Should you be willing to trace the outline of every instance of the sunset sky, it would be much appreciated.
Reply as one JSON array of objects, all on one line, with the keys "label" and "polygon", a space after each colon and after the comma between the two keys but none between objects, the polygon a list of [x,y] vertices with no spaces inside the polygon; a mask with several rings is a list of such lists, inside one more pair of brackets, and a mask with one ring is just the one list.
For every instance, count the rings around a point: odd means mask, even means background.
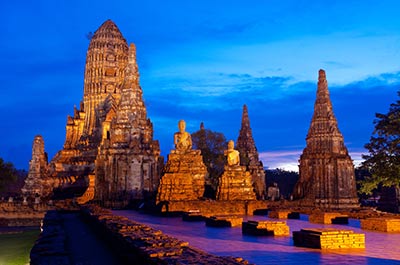
[{"label": "sunset sky", "polygon": [[0,47],[0,111],[2,115],[0,135],[0,157],[13,163],[18,168],[28,169],[34,135],[42,134],[50,160],[62,147],[65,139],[66,116],[73,114],[73,107],[82,101],[85,58],[89,42],[87,35],[95,30],[108,18],[115,22],[128,42],[136,43],[141,85],[149,117],[154,124],[154,138],[160,141],[162,153],[165,157],[173,147],[173,134],[177,129],[177,120],[186,119],[188,132],[197,131],[202,120],[208,129],[224,133],[227,139],[238,139],[243,104],[247,104],[255,143],[265,166],[297,170],[297,161],[303,149],[313,110],[319,69],[326,70],[334,111],[347,146],[353,159],[358,163],[373,130],[373,122],[376,112],[387,112],[390,104],[396,100],[400,85],[400,1],[372,1],[368,0],[350,1],[305,1],[297,0],[247,1],[223,0],[181,1],[175,0],[153,1],[26,1],[1,1],[0,6],[0,20],[2,27]]}]

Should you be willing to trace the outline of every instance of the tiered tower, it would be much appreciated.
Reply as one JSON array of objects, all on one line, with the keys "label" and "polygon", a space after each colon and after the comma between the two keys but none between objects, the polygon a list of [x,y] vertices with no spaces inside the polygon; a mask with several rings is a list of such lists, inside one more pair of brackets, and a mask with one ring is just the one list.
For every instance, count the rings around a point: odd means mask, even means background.
[{"label": "tiered tower", "polygon": [[240,164],[247,167],[248,171],[251,173],[253,185],[258,199],[264,199],[266,191],[265,177],[265,173],[262,162],[259,159],[259,157],[252,134],[252,131],[250,126],[250,122],[248,114],[248,110],[246,105],[244,105],[243,110],[241,127],[239,135],[236,146],[237,149],[240,153]]},{"label": "tiered tower", "polygon": [[101,125],[105,118],[112,108],[119,104],[120,96],[120,92],[124,77],[124,70],[127,64],[128,58],[128,45],[118,28],[111,20],[108,20],[100,26],[91,39],[87,53],[85,70],[84,85],[84,96],[79,109],[74,106],[74,117],[68,116],[66,128],[66,136],[64,147],[54,158],[52,162],[55,166],[57,176],[62,171],[69,171],[61,175],[70,175],[71,173],[77,176],[81,175],[89,170],[93,170],[93,166],[97,153],[98,144],[100,144],[102,131]]},{"label": "tiered tower", "polygon": [[45,152],[44,145],[44,141],[42,135],[36,135],[33,142],[32,147],[32,158],[29,164],[29,168],[28,177],[26,178],[24,186],[21,190],[24,196],[32,198],[38,196],[45,197],[51,194],[52,188],[47,177],[48,163],[47,153]]},{"label": "tiered tower", "polygon": [[343,136],[338,128],[337,120],[334,115],[328,89],[328,86],[324,69],[320,70],[317,93],[312,120],[306,139],[307,144],[300,158],[300,164],[299,169],[300,177],[295,187],[293,194],[295,199],[302,199],[304,204],[320,208],[333,209],[355,208],[359,206],[356,191],[355,175],[353,163],[344,144]]},{"label": "tiered tower", "polygon": [[76,184],[89,186],[81,201],[86,201],[94,197],[106,201],[126,201],[130,199],[139,198],[156,191],[162,160],[159,156],[160,152],[158,142],[153,140],[153,125],[147,117],[146,110],[142,97],[142,90],[139,84],[139,77],[135,47],[133,43],[129,49],[127,43],[117,27],[110,19],[100,26],[91,39],[87,53],[84,82],[84,96],[79,109],[75,107],[73,117],[68,117],[64,147],[52,160],[49,167],[49,174],[54,180],[55,185],[71,188]]},{"label": "tiered tower", "polygon": [[95,197],[104,202],[127,201],[131,199],[139,199],[156,192],[159,180],[160,165],[159,160],[160,151],[158,141],[153,141],[153,127],[151,122],[147,117],[146,110],[142,96],[142,90],[139,84],[139,78],[138,67],[136,61],[136,47],[131,43],[129,50],[128,63],[125,70],[125,76],[123,85],[121,89],[120,103],[116,108],[109,111],[102,125],[102,140],[96,160],[96,168]]}]

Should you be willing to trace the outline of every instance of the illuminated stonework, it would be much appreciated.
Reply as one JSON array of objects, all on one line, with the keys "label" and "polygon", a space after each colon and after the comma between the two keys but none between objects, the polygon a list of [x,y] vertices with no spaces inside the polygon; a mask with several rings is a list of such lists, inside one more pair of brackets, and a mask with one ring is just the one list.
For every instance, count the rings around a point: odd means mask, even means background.
[{"label": "illuminated stonework", "polygon": [[179,132],[174,133],[174,138],[175,150],[172,150],[168,156],[168,161],[164,168],[157,195],[157,203],[169,201],[188,201],[199,200],[203,195],[205,187],[205,178],[207,174],[207,169],[203,162],[203,158],[200,150],[192,150],[191,134],[185,131],[185,123],[182,119],[178,124]]},{"label": "illuminated stonework", "polygon": [[252,183],[252,178],[250,173],[245,166],[240,166],[240,153],[236,150],[234,150],[234,143],[231,139],[228,143],[228,148],[224,152],[224,154],[227,158],[226,164],[222,175],[219,180],[219,185],[217,190],[217,194],[216,199],[222,201],[247,201],[256,200],[256,195]]},{"label": "illuminated stonework", "polygon": [[75,185],[87,185],[90,190],[85,193],[82,202],[94,197],[105,202],[126,202],[131,199],[139,199],[156,192],[162,163],[158,141],[153,140],[153,127],[151,121],[147,118],[146,109],[143,101],[136,58],[136,49],[132,43],[130,48],[118,28],[110,19],[100,26],[91,39],[87,53],[84,82],[84,96],[79,109],[75,107],[73,117],[67,117],[66,134],[64,146],[54,157],[49,166],[49,174],[54,180],[55,186],[68,187]]},{"label": "illuminated stonework", "polygon": [[355,175],[353,163],[344,144],[343,137],[338,128],[337,121],[334,115],[331,101],[329,95],[328,86],[324,70],[319,70],[319,77],[316,101],[314,107],[314,113],[306,139],[307,145],[300,158],[300,164],[299,169],[300,177],[294,189],[293,195],[295,199],[301,199],[307,204],[321,208],[329,208],[333,209],[348,208],[355,208],[359,206],[356,191]]}]

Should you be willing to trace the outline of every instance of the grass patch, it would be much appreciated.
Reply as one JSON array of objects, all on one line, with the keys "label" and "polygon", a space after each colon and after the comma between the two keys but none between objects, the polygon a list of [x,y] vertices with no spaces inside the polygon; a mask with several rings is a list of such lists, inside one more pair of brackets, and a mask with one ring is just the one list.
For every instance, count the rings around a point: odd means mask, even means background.
[{"label": "grass patch", "polygon": [[0,265],[22,265],[29,264],[30,260],[29,255],[30,255],[30,251],[34,244],[40,233],[39,229],[35,230],[26,230],[21,233],[11,234],[0,234]]}]

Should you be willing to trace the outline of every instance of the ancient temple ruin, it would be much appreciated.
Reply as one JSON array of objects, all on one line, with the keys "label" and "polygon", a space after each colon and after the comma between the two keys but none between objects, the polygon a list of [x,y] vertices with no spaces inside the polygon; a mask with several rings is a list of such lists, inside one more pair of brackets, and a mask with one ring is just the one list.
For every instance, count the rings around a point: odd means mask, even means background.
[{"label": "ancient temple ruin", "polygon": [[234,143],[232,140],[228,142],[228,149],[224,153],[227,158],[223,173],[219,180],[219,184],[216,198],[220,201],[249,201],[256,200],[256,195],[252,183],[252,177],[250,173],[246,168],[246,166],[241,166],[240,159],[240,152],[234,149]]},{"label": "ancient temple ruin", "polygon": [[252,131],[250,126],[250,122],[248,114],[248,110],[246,105],[244,105],[243,108],[241,127],[237,141],[236,146],[237,149],[240,153],[240,164],[247,167],[251,174],[252,178],[253,185],[258,199],[264,199],[266,194],[265,172],[263,167],[263,163],[259,160],[259,156],[257,150],[252,134]]},{"label": "ancient temple ruin", "polygon": [[110,19],[100,26],[91,39],[87,53],[85,71],[83,100],[78,108],[74,107],[74,115],[67,118],[65,145],[53,158],[48,168],[48,175],[54,179],[54,185],[60,187],[77,185],[89,187],[84,202],[89,198],[94,198],[106,201],[126,201],[130,199],[139,199],[156,191],[162,162],[158,141],[153,140],[153,129],[151,121],[147,118],[146,109],[143,101],[136,58],[136,52],[133,43],[129,48],[125,39],[118,28]]},{"label": "ancient temple ruin", "polygon": [[35,135],[32,146],[32,158],[29,163],[29,169],[27,178],[25,180],[25,184],[21,190],[24,197],[28,197],[32,198],[37,197],[45,197],[50,195],[52,190],[52,183],[48,176],[48,158],[44,148],[44,141],[42,135]]},{"label": "ancient temple ruin", "polygon": [[158,190],[157,197],[157,203],[175,201],[186,201],[199,200],[203,195],[205,188],[205,178],[207,174],[207,168],[203,162],[203,158],[200,150],[192,150],[192,142],[190,133],[185,131],[185,122],[181,119],[178,124],[179,132],[175,132],[174,139],[175,149],[170,152],[167,163],[164,168],[163,176],[162,176]]},{"label": "ancient temple ruin", "polygon": [[359,206],[356,191],[356,186],[354,168],[352,160],[344,143],[343,137],[338,127],[337,121],[334,115],[328,89],[328,85],[324,70],[319,70],[319,76],[317,94],[314,108],[314,112],[309,130],[306,139],[307,144],[300,158],[300,162],[299,169],[300,177],[294,189],[293,193],[294,199],[301,199],[302,205],[314,206],[319,208],[336,209],[355,208]]},{"label": "ancient temple ruin", "polygon": [[103,202],[110,201],[116,201],[136,199],[141,199],[151,195],[157,190],[159,180],[160,156],[159,142],[153,140],[153,127],[151,122],[147,117],[146,110],[142,96],[142,90],[139,84],[139,78],[138,67],[136,61],[136,51],[135,46],[131,44],[129,50],[128,63],[125,69],[125,76],[123,84],[121,88],[120,101],[116,107],[112,106],[102,123],[102,138],[95,164],[95,197]]}]

